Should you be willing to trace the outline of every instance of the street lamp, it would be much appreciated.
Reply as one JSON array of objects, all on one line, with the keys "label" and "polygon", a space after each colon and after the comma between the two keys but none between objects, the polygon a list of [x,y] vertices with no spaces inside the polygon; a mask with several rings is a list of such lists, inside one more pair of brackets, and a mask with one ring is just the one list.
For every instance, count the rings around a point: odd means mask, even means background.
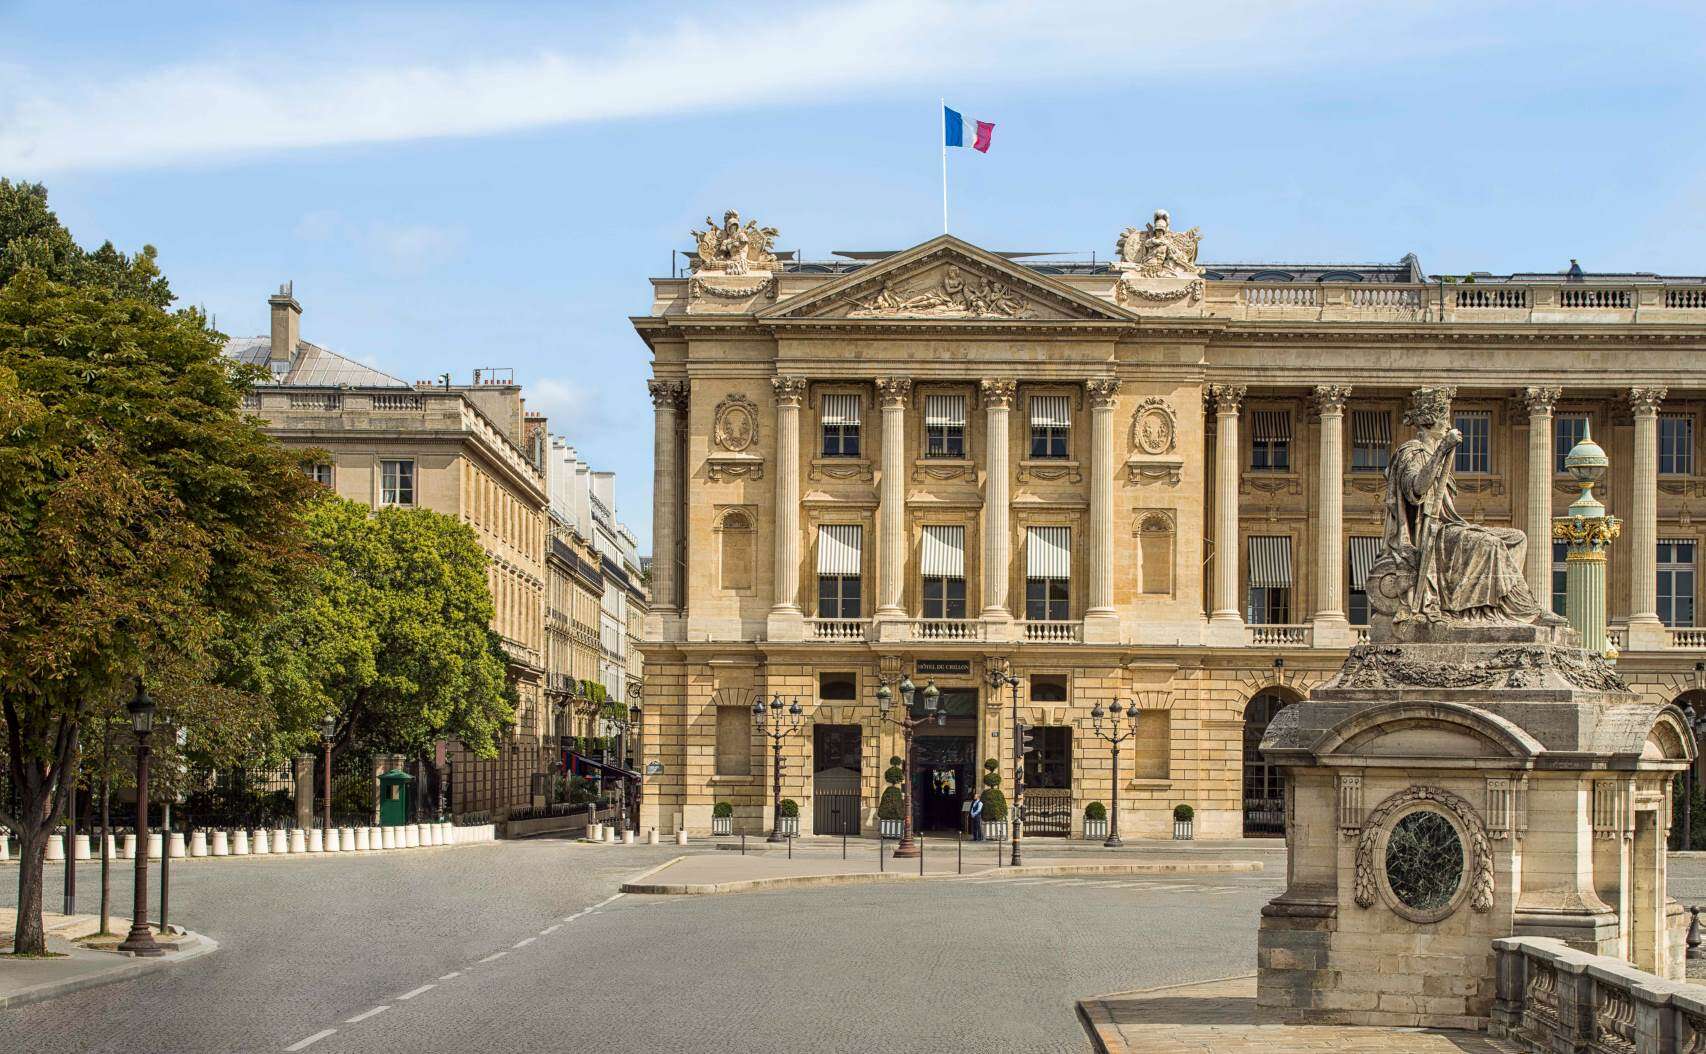
[{"label": "street lamp", "polygon": [[[902,836],[893,853],[895,858],[911,858],[921,855],[921,850],[913,837],[911,792],[913,740],[915,728],[931,723],[946,725],[946,712],[938,709],[940,692],[931,680],[920,693],[909,677],[903,676],[898,686],[903,705],[898,716],[892,712],[892,694],[886,682],[880,684],[877,693],[880,718],[900,728],[903,738],[903,775],[902,787],[903,801]],[[914,716],[912,710],[915,694],[922,699],[924,710],[922,716]]]},{"label": "street lamp", "polygon": [[324,764],[322,826],[327,837],[332,829],[332,750],[336,730],[337,718],[336,713],[328,713],[321,721],[321,731],[324,749]]},{"label": "street lamp", "polygon": [[1024,783],[1025,726],[1020,722],[1019,705],[1019,678],[1009,673],[1006,668],[991,664],[987,670],[988,683],[996,693],[1003,687],[1010,688],[1012,703],[1013,743],[1012,806],[1010,812],[1011,866],[1020,866],[1022,862],[1022,818]]},{"label": "street lamp", "polygon": [[148,807],[149,735],[152,731],[156,707],[138,678],[135,695],[127,708],[137,740],[136,821],[138,851],[135,857],[133,915],[132,928],[117,949],[142,957],[161,957],[165,952],[155,941],[147,921],[149,822]]},{"label": "street lamp", "polygon": [[772,775],[773,789],[773,828],[766,841],[773,843],[785,841],[780,824],[781,817],[780,810],[782,770],[782,745],[785,739],[803,729],[803,709],[796,697],[785,709],[779,695],[775,695],[767,706],[761,695],[753,705],[752,710],[759,731],[771,740],[773,755]]},{"label": "street lamp", "polygon": [[[1103,845],[1111,848],[1123,845],[1119,835],[1119,762],[1120,744],[1135,735],[1136,706],[1134,702],[1129,711],[1116,699],[1105,712],[1099,700],[1091,709],[1092,729],[1097,736],[1110,744],[1112,753],[1112,805],[1109,834]],[[1102,729],[1105,714],[1109,717],[1107,730]]]}]

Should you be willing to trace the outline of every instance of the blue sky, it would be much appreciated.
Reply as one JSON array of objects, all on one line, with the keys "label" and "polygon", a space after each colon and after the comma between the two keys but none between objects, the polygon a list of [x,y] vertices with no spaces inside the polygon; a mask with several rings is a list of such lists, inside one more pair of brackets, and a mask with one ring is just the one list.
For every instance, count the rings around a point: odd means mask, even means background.
[{"label": "blue sky", "polygon": [[990,248],[1109,253],[1118,231],[1167,206],[1178,225],[1202,227],[1204,260],[1371,261],[1417,252],[1429,271],[1592,269],[1706,273],[1703,56],[1706,20],[1698,5],[1075,2],[1054,4],[901,2],[570,5],[0,3],[0,176],[46,181],[59,214],[83,242],[154,243],[181,298],[206,305],[232,335],[265,332],[265,296],[283,279],[295,280],[306,338],[410,379],[509,365],[553,423],[598,467],[618,470],[621,513],[649,549],[651,447],[647,352],[625,319],[647,309],[649,285],[702,217],[732,207],[782,231],[777,244],[820,258],[837,249],[904,248],[940,232],[939,99],[998,125],[989,156],[957,151],[951,162],[954,233]]}]

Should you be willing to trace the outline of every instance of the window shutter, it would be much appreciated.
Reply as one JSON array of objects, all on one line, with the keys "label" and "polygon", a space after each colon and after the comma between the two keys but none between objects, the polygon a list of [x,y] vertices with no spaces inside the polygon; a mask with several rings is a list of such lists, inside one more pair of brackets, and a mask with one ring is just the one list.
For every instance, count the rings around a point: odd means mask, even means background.
[{"label": "window shutter", "polygon": [[1071,420],[1070,396],[1062,395],[1048,395],[1046,396],[1032,396],[1030,400],[1031,426],[1038,427],[1070,428]]},{"label": "window shutter", "polygon": [[1248,585],[1253,588],[1290,588],[1292,584],[1291,555],[1291,538],[1287,536],[1252,536],[1248,538],[1249,578]]},{"label": "window shutter", "polygon": [[1028,578],[1043,579],[1069,579],[1071,570],[1071,532],[1069,527],[1029,527],[1027,531],[1026,561]]},{"label": "window shutter", "polygon": [[817,573],[821,575],[856,576],[861,575],[861,558],[862,526],[857,524],[828,524],[819,526],[818,539],[818,564]]},{"label": "window shutter", "polygon": [[965,527],[956,525],[928,525],[923,528],[921,560],[922,576],[929,577],[965,578]]},{"label": "window shutter", "polygon": [[927,395],[925,399],[925,421],[926,425],[951,426],[964,426],[966,421],[966,400],[964,395]]}]

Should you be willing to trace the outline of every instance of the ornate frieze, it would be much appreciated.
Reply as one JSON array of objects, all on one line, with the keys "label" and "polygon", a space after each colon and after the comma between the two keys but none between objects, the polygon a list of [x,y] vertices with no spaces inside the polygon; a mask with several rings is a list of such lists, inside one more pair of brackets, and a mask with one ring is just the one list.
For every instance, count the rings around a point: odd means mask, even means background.
[{"label": "ornate frieze", "polygon": [[1201,237],[1198,227],[1182,232],[1171,230],[1168,211],[1159,209],[1154,212],[1152,221],[1142,229],[1128,227],[1118,236],[1113,266],[1121,274],[1115,288],[1115,300],[1122,305],[1141,304],[1174,306],[1199,303],[1203,296],[1202,269],[1195,264]]},{"label": "ornate frieze", "polygon": [[1363,777],[1359,774],[1345,774],[1337,777],[1338,825],[1341,835],[1348,838],[1355,837],[1361,832],[1363,824]]},{"label": "ornate frieze", "polygon": [[1133,416],[1130,441],[1134,449],[1148,455],[1158,455],[1172,453],[1177,447],[1177,426],[1176,417],[1169,402],[1161,397],[1148,397],[1140,402]]},{"label": "ornate frieze", "polygon": [[1472,661],[1437,661],[1418,658],[1412,649],[1390,644],[1365,644],[1354,646],[1333,682],[1333,687],[1358,689],[1419,688],[1524,688],[1543,687],[1549,672],[1577,688],[1594,691],[1629,691],[1628,687],[1603,657],[1570,647],[1525,645],[1499,648],[1489,654],[1477,653]]},{"label": "ornate frieze", "polygon": [[1032,305],[1005,280],[996,276],[971,273],[954,263],[915,280],[891,278],[872,294],[855,301],[849,318],[890,317],[1028,319],[1038,317]]}]

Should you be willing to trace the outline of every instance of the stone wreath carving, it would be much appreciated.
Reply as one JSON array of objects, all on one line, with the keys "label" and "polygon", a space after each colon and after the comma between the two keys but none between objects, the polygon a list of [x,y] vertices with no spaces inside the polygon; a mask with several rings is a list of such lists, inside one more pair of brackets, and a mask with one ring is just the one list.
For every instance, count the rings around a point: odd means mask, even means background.
[{"label": "stone wreath carving", "polygon": [[1131,432],[1131,445],[1146,454],[1157,455],[1174,452],[1176,445],[1176,418],[1168,401],[1158,397],[1149,397],[1140,403],[1134,415]]},{"label": "stone wreath carving", "polygon": [[746,450],[754,444],[758,435],[756,406],[743,392],[731,394],[717,405],[715,413],[714,438],[718,445],[727,450],[737,452]]},{"label": "stone wreath carving", "polygon": [[1485,825],[1470,803],[1461,797],[1442,788],[1416,785],[1395,793],[1383,800],[1368,816],[1358,843],[1355,862],[1354,895],[1357,904],[1364,909],[1372,907],[1378,897],[1376,849],[1383,834],[1389,834],[1393,819],[1408,807],[1420,803],[1430,803],[1450,814],[1467,834],[1469,902],[1472,909],[1481,913],[1490,912],[1493,902],[1494,884],[1490,846]]},{"label": "stone wreath carving", "polygon": [[1425,687],[1430,688],[1528,688],[1542,686],[1549,669],[1580,690],[1628,692],[1628,687],[1603,657],[1564,647],[1528,646],[1502,648],[1474,662],[1439,662],[1415,658],[1413,650],[1397,645],[1364,644],[1353,647],[1333,686],[1345,688]]}]

